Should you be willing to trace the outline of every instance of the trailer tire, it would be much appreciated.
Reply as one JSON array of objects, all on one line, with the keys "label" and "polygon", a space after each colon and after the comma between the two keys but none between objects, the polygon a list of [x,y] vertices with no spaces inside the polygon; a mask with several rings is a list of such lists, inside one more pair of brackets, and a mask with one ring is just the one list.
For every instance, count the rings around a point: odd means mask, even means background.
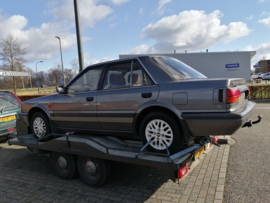
[{"label": "trailer tire", "polygon": [[[38,111],[34,113],[31,119],[31,125],[30,123],[31,131],[32,133],[36,133],[36,135],[34,135],[38,138],[41,138],[51,133],[51,130],[49,121],[47,117],[44,113]],[[39,132],[40,134],[37,133]]]},{"label": "trailer tire", "polygon": [[52,166],[55,172],[60,178],[67,179],[71,179],[77,174],[76,161],[75,157],[73,155],[57,152],[53,152],[51,155],[51,160]]},{"label": "trailer tire", "polygon": [[103,185],[108,178],[110,174],[110,167],[108,162],[104,160],[100,159],[93,158],[89,157],[79,156],[77,160],[77,168],[80,176],[83,181],[87,184],[94,187],[99,187]]},{"label": "trailer tire", "polygon": [[163,152],[166,153],[166,147],[165,143],[166,143],[168,147],[171,154],[173,154],[181,150],[183,146],[184,142],[184,137],[179,124],[172,116],[167,113],[160,111],[156,112],[152,112],[145,116],[141,123],[140,128],[140,134],[143,144],[145,144],[152,139],[154,139],[155,140],[146,147],[151,151],[159,152]]}]

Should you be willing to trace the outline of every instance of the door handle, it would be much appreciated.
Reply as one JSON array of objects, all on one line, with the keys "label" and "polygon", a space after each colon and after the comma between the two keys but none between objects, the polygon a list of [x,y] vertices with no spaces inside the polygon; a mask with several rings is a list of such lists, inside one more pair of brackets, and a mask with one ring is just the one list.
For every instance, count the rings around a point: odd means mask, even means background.
[{"label": "door handle", "polygon": [[148,98],[152,97],[152,93],[143,93],[141,94],[142,98]]},{"label": "door handle", "polygon": [[93,101],[94,99],[94,97],[86,97],[86,101]]}]

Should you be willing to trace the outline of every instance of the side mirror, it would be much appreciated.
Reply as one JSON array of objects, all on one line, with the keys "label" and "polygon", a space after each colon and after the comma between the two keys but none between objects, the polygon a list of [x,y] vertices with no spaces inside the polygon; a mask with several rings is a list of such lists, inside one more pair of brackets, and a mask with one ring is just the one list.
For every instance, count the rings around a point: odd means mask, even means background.
[{"label": "side mirror", "polygon": [[60,94],[64,94],[65,92],[65,88],[62,86],[56,86],[56,91]]}]

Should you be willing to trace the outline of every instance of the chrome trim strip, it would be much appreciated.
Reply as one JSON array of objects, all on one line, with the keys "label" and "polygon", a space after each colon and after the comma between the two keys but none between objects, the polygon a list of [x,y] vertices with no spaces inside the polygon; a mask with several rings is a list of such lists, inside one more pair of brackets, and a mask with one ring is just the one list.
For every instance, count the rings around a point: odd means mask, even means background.
[{"label": "chrome trim strip", "polygon": [[139,86],[125,87],[121,88],[109,89],[102,89],[98,91],[107,91],[118,90],[129,89],[133,88],[131,89],[136,88],[145,88],[149,87],[147,88],[157,86],[159,85],[155,84],[154,85],[144,86]]},{"label": "chrome trim strip", "polygon": [[0,115],[0,118],[6,117],[14,115],[17,115],[17,113],[8,113],[10,114]]}]

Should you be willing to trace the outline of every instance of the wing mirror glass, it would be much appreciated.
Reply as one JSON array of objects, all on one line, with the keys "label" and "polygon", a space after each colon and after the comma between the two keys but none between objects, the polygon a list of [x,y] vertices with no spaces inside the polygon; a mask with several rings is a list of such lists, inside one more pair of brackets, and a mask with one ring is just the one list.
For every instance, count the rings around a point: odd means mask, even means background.
[{"label": "wing mirror glass", "polygon": [[65,88],[62,86],[56,86],[56,91],[60,94],[64,94],[65,92]]}]

